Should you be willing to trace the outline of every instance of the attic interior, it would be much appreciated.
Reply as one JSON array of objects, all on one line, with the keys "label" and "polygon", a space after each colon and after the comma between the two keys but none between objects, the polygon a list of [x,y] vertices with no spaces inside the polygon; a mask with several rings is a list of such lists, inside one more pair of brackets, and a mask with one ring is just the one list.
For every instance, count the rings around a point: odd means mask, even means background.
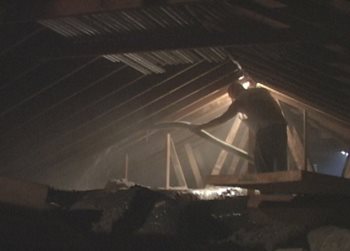
[{"label": "attic interior", "polygon": [[[18,250],[24,247],[48,250],[156,250],[288,250],[323,250],[334,243],[321,244],[327,232],[343,238],[343,246],[332,250],[350,250],[350,220],[346,213],[349,209],[350,145],[349,113],[350,89],[350,3],[345,0],[300,1],[280,0],[110,0],[69,1],[63,0],[33,1],[1,1],[0,6],[0,148],[0,193],[3,245]],[[231,103],[226,91],[241,69],[240,83],[266,89],[277,100],[288,123],[288,171],[260,175],[248,161],[182,127],[156,128],[155,124],[184,121],[198,125],[222,114]],[[209,130],[209,134],[251,153],[251,133],[237,115],[223,124]],[[27,236],[22,229],[31,230],[32,234]],[[202,200],[201,195],[215,198]]]}]

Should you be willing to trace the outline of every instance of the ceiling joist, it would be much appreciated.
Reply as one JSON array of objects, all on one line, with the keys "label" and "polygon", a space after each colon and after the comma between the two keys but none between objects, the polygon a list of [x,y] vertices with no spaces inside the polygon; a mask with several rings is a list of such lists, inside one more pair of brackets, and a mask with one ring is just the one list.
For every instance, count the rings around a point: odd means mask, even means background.
[{"label": "ceiling joist", "polygon": [[47,19],[68,16],[76,16],[104,12],[108,12],[124,10],[128,9],[149,7],[155,5],[163,4],[164,5],[171,5],[185,3],[197,2],[200,0],[161,0],[163,1],[155,0],[83,0],[85,1],[77,0],[51,0],[53,1],[40,0],[22,1],[16,0],[4,7],[4,11],[0,15],[0,23],[16,23],[29,22],[43,19]]}]

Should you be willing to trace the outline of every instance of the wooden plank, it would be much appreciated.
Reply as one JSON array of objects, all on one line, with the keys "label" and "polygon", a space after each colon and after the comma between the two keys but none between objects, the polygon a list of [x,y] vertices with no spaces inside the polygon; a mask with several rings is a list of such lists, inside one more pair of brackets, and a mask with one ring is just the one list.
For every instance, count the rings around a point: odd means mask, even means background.
[{"label": "wooden plank", "polygon": [[[237,170],[238,168],[239,161],[242,159],[236,155],[233,155],[231,165],[227,173],[228,174],[239,175],[239,173],[243,173],[243,170]],[[248,143],[248,133],[249,129],[245,126],[244,130],[243,132],[239,138],[236,143],[237,146],[242,147],[243,150],[247,145]],[[239,169],[245,169],[243,166],[248,163],[243,163],[245,164]]]},{"label": "wooden plank", "polygon": [[323,194],[346,195],[350,195],[350,180],[340,177],[333,176],[305,171],[297,170],[293,170],[291,171],[283,171],[267,173],[246,174],[240,177],[236,177],[227,175],[214,175],[207,177],[207,184],[225,186],[234,186],[252,189],[257,189],[264,193],[282,193],[305,194]]},{"label": "wooden plank", "polygon": [[49,1],[43,0],[36,0],[34,4],[33,1],[14,1],[18,3],[13,3],[11,8],[4,8],[0,10],[3,11],[0,23],[19,23],[36,21],[42,19],[72,16],[77,16],[90,14],[104,12],[121,11],[130,9],[150,7],[162,5],[168,5],[185,4],[194,2],[198,2],[201,0],[164,0],[160,1],[146,0],[76,0],[53,0]]},{"label": "wooden plank", "polygon": [[165,187],[166,189],[170,189],[170,173],[171,149],[171,137],[169,133],[167,133],[166,140],[166,178]]},{"label": "wooden plank", "polygon": [[344,165],[343,176],[344,178],[348,178],[349,180],[350,176],[350,155],[348,155],[346,159],[346,161]]},{"label": "wooden plank", "polygon": [[[304,151],[304,147],[301,139],[295,128],[291,126],[288,126],[287,128],[288,142],[288,146],[290,150],[292,156],[297,165],[298,170],[299,169],[303,169],[304,165],[304,157],[305,159]],[[312,170],[310,161],[307,158],[307,170]]]},{"label": "wooden plank", "polygon": [[190,122],[182,121],[176,121],[174,122],[164,122],[158,123],[153,125],[153,128],[170,128],[175,127],[182,128],[190,130],[195,134],[208,141],[228,151],[232,152],[249,161],[253,161],[253,157],[249,156],[247,152],[224,141],[216,137],[205,130],[191,130],[195,128],[193,126]]},{"label": "wooden plank", "polygon": [[[220,174],[221,170],[226,159],[228,153],[225,149],[221,150],[218,157],[213,169],[212,168],[211,175],[216,175]],[[242,120],[236,116],[236,117],[232,126],[225,140],[228,144],[232,144],[235,138],[240,125]]]},{"label": "wooden plank", "polygon": [[45,18],[50,18],[62,16],[71,16],[82,15],[90,13],[94,13],[104,11],[109,11],[140,7],[142,6],[142,0],[114,0],[110,1],[96,0],[83,0],[85,1],[77,0],[55,0],[47,3],[46,9]]},{"label": "wooden plank", "polygon": [[303,150],[304,148],[303,154],[304,152],[303,161],[303,170],[308,170],[307,165],[308,167],[308,159],[307,155],[308,147],[308,136],[307,138],[308,133],[307,116],[308,113],[306,109],[303,109]]},{"label": "wooden plank", "polygon": [[308,132],[309,128],[308,123],[308,117],[310,113],[309,113],[307,109],[304,109],[303,112],[303,139],[304,155],[303,159],[304,163],[303,166],[304,170],[310,171],[314,171],[314,169],[308,157],[308,151],[309,147],[308,138]]},{"label": "wooden plank", "polygon": [[[107,0],[109,1],[101,0],[83,0],[85,1],[77,0],[56,0],[52,1],[49,1],[46,6],[46,10],[45,17],[50,18],[64,16],[70,16],[85,15],[90,13],[94,13],[106,11],[113,11],[130,9],[135,8],[140,8],[157,5],[160,5],[160,1],[131,0]],[[182,4],[194,2],[198,2],[200,0],[162,0],[162,5],[166,4],[170,5],[177,4]]]},{"label": "wooden plank", "polygon": [[173,138],[170,138],[171,148],[171,159],[174,169],[177,180],[180,187],[187,188],[187,184],[184,173],[183,172],[181,164],[176,150],[175,145],[172,139]]},{"label": "wooden plank", "polygon": [[236,186],[234,185],[247,186],[251,186],[264,184],[279,183],[298,181],[302,179],[302,172],[298,171],[278,171],[280,172],[257,173],[248,173],[240,177],[235,177],[227,175],[213,175],[209,176],[208,181],[209,184],[218,185],[229,185]]},{"label": "wooden plank", "polygon": [[48,208],[48,204],[46,202],[48,191],[48,186],[46,185],[38,184],[25,181],[12,179],[5,177],[0,177],[0,203],[10,204],[18,206],[23,207],[38,209],[43,209]]},{"label": "wooden plank", "polygon": [[[254,134],[248,127],[248,152],[253,153],[255,152],[256,136],[255,132]],[[248,161],[247,168],[247,172],[250,173],[255,173],[256,171],[255,163],[249,162]]]},{"label": "wooden plank", "polygon": [[185,146],[185,150],[188,157],[191,169],[193,173],[196,184],[198,188],[202,188],[204,185],[202,177],[196,160],[194,155],[193,150],[190,144],[186,143]]}]

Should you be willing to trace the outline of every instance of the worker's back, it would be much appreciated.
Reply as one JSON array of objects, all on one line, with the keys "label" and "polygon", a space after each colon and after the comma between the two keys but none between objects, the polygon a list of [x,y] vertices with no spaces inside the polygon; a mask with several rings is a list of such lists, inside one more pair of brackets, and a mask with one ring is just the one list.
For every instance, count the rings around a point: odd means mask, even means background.
[{"label": "worker's back", "polygon": [[284,117],[278,104],[269,93],[267,90],[260,88],[251,88],[241,93],[234,102],[237,107],[238,111],[242,113],[248,117],[245,121],[249,127],[251,129],[256,132],[258,130],[269,126],[273,124],[286,124]]}]

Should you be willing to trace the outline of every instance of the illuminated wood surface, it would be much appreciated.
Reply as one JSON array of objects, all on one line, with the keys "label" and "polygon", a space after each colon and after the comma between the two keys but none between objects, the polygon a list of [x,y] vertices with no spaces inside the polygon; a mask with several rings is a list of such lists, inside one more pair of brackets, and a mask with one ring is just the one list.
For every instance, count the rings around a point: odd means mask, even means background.
[{"label": "illuminated wood surface", "polygon": [[293,170],[291,171],[284,171],[255,174],[250,174],[248,173],[240,177],[236,177],[228,175],[212,175],[207,177],[207,184],[213,185],[241,187],[251,189],[257,189],[264,193],[284,193],[307,194],[325,194],[346,195],[350,195],[350,181],[344,178],[321,174],[298,170]]}]

